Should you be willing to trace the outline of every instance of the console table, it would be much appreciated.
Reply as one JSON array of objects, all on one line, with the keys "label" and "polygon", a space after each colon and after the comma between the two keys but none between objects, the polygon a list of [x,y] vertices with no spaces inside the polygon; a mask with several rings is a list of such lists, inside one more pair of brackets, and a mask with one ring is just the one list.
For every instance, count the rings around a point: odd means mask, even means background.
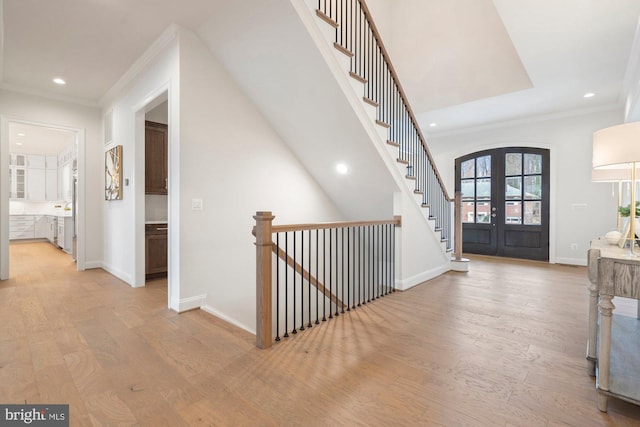
[{"label": "console table", "polygon": [[590,375],[596,375],[597,403],[599,411],[607,412],[607,397],[611,396],[640,405],[640,319],[612,314],[615,308],[612,299],[616,296],[640,300],[640,255],[630,256],[628,251],[607,243],[605,239],[593,240],[588,254],[589,294],[589,333],[587,347],[587,357]]}]

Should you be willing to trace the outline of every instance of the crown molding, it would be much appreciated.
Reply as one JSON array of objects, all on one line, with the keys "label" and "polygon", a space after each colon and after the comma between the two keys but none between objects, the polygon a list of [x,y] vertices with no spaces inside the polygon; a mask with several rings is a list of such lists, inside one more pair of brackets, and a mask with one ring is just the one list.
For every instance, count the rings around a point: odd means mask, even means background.
[{"label": "crown molding", "polygon": [[454,136],[500,129],[513,126],[536,123],[584,115],[601,112],[619,110],[622,112],[623,106],[619,103],[613,104],[606,104],[594,107],[568,110],[545,114],[534,115],[523,118],[500,121],[482,125],[465,127],[449,131],[435,132],[430,132],[426,129],[423,129],[427,139]]},{"label": "crown molding", "polygon": [[100,99],[98,103],[103,108],[113,101],[124,89],[128,85],[138,77],[155,58],[159,55],[177,38],[180,27],[176,24],[170,24],[163,32],[145,51],[120,78]]},{"label": "crown molding", "polygon": [[0,89],[12,92],[35,96],[49,99],[88,107],[97,108],[99,107],[98,103],[88,99],[66,96],[23,86],[15,85],[4,82],[0,83]]}]

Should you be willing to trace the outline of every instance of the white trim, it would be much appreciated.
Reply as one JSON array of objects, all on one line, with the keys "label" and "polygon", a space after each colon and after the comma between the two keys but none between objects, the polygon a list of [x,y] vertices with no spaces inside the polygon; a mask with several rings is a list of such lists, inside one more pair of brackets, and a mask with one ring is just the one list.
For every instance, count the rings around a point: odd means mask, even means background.
[{"label": "white trim", "polygon": [[122,76],[114,85],[114,86],[105,93],[99,101],[99,105],[105,106],[113,102],[117,95],[121,93],[125,87],[138,77],[152,61],[156,59],[162,52],[166,48],[177,38],[180,27],[172,23],[134,63]]},{"label": "white trim", "polygon": [[621,97],[625,105],[625,120],[628,121],[640,120],[640,117],[633,117],[633,111],[637,108],[640,101],[638,98],[640,95],[640,84],[638,77],[640,74],[640,18],[637,24],[633,42],[623,82],[623,90],[621,93]]},{"label": "white trim", "polygon": [[[4,170],[8,169],[9,163],[9,135],[8,128],[10,123],[16,123],[66,130],[75,133],[77,145],[77,163],[78,179],[77,196],[78,210],[74,219],[77,224],[78,232],[76,254],[76,271],[83,271],[85,267],[86,235],[85,228],[86,209],[85,186],[86,175],[85,170],[86,143],[85,134],[85,128],[49,122],[36,121],[11,115],[0,115],[0,127],[1,131],[0,138],[0,163]],[[0,279],[7,279],[10,273],[8,227],[9,215],[9,195],[8,180],[2,180],[7,183],[0,188]]]},{"label": "white trim", "polygon": [[103,262],[101,261],[85,261],[85,269],[103,269],[107,270],[103,267]]},{"label": "white trim", "polygon": [[96,101],[88,99],[69,96],[61,95],[38,89],[2,82],[0,85],[0,89],[12,92],[36,96],[48,99],[69,103],[96,108],[100,106]]},{"label": "white trim", "polygon": [[445,264],[423,272],[406,279],[396,279],[396,289],[404,291],[421,284],[427,281],[437,277],[451,270],[450,262],[445,263]]},{"label": "white trim", "polygon": [[585,258],[556,258],[555,263],[556,264],[576,265],[577,266],[587,266],[587,259]]},{"label": "white trim", "polygon": [[601,112],[617,110],[623,107],[620,103],[616,103],[587,108],[568,110],[547,114],[533,115],[528,117],[494,122],[488,124],[465,127],[441,132],[433,131],[432,127],[430,132],[425,128],[423,132],[428,141],[430,137],[437,138],[462,135],[512,127],[528,124],[549,121]]},{"label": "white trim", "polygon": [[242,329],[252,334],[256,334],[255,328],[251,328],[224,314],[218,311],[212,307],[208,305],[202,305],[200,309],[224,321]]},{"label": "white trim", "polygon": [[180,299],[178,303],[178,313],[180,313],[198,308],[201,308],[204,304],[206,300],[206,294],[202,294],[196,296]]},{"label": "white trim", "polygon": [[123,281],[127,284],[132,287],[137,287],[133,285],[133,281],[131,275],[130,275],[123,271],[116,268],[114,268],[109,265],[105,263],[102,263],[102,268],[109,273],[119,279]]}]

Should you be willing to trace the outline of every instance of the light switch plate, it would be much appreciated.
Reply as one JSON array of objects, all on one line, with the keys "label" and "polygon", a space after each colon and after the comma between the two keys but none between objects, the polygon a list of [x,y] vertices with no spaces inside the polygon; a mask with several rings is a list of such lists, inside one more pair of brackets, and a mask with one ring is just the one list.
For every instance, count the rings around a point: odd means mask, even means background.
[{"label": "light switch plate", "polygon": [[202,211],[203,209],[203,200],[199,198],[195,199],[192,199],[192,210],[195,211]]}]

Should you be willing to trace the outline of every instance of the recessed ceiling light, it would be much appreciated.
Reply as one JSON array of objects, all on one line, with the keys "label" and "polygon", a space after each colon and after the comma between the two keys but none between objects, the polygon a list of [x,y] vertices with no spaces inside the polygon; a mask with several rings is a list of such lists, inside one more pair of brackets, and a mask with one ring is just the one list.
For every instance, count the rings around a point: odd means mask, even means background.
[{"label": "recessed ceiling light", "polygon": [[589,92],[589,93],[584,94],[584,98],[590,98],[596,95],[594,94],[596,93],[593,93]]},{"label": "recessed ceiling light", "polygon": [[349,172],[349,168],[346,164],[342,163],[340,163],[336,165],[336,170],[338,174],[344,175],[348,173]]},{"label": "recessed ceiling light", "polygon": [[432,127],[436,127],[437,125],[437,123],[433,122],[434,123],[430,123],[429,126]]},{"label": "recessed ceiling light", "polygon": [[64,79],[58,77],[53,79],[53,82],[59,85],[65,85],[66,83]]},{"label": "recessed ceiling light", "polygon": [[16,142],[16,145],[20,146],[24,144],[21,142]]},{"label": "recessed ceiling light", "polygon": [[22,137],[26,136],[24,135],[26,134],[21,132],[16,134],[18,135],[16,136]]}]

